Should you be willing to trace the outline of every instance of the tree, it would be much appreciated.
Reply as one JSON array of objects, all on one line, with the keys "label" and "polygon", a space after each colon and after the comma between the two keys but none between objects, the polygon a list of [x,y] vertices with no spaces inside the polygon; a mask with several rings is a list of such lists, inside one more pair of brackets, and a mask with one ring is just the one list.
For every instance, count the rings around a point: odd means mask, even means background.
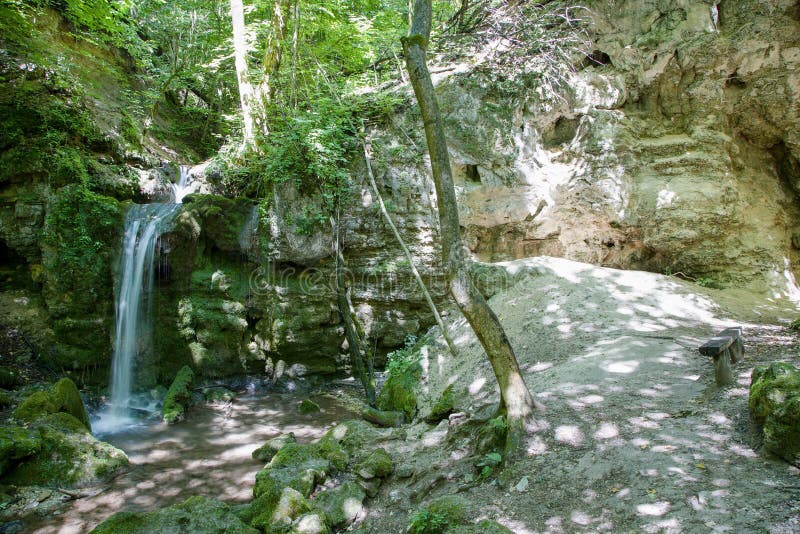
[{"label": "tree", "polygon": [[505,414],[508,428],[505,449],[506,456],[514,455],[519,449],[527,422],[533,415],[534,402],[521,374],[513,349],[497,317],[474,286],[469,276],[469,252],[461,238],[457,203],[444,127],[426,60],[426,52],[430,37],[432,20],[432,0],[414,0],[411,29],[408,36],[402,39],[408,73],[421,111],[430,157],[437,198],[443,266],[451,295],[483,345],[499,385],[501,398],[500,410]]}]

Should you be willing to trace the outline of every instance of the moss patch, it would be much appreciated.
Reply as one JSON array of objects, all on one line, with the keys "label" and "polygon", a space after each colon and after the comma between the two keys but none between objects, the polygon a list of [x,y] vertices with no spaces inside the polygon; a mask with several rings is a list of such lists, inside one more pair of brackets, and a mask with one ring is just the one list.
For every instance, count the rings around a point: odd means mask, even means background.
[{"label": "moss patch", "polygon": [[240,520],[229,506],[217,500],[196,496],[180,504],[148,513],[119,512],[93,529],[92,534],[148,534],[160,532],[190,532],[194,534],[257,534],[258,531],[248,526]]},{"label": "moss patch", "polygon": [[88,414],[74,382],[68,378],[62,378],[48,391],[37,391],[24,400],[14,412],[15,419],[27,422],[34,422],[50,414],[65,413],[70,415],[79,421],[87,430],[91,430]]},{"label": "moss patch", "polygon": [[750,410],[754,419],[762,428],[765,447],[775,455],[793,463],[800,461],[800,371],[790,365],[776,362],[767,367],[756,367],[752,373],[749,402]]},{"label": "moss patch", "polygon": [[191,388],[194,377],[193,371],[187,365],[180,369],[167,392],[164,401],[162,409],[162,418],[167,424],[172,424],[181,420],[191,400]]}]

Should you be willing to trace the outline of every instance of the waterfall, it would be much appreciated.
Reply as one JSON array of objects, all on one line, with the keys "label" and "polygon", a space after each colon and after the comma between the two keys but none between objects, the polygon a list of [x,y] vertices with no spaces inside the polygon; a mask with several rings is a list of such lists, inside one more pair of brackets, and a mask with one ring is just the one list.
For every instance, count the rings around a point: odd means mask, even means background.
[{"label": "waterfall", "polygon": [[157,265],[155,263],[160,235],[169,229],[183,199],[192,189],[188,166],[181,166],[180,182],[172,185],[175,203],[134,205],[129,210],[125,219],[123,246],[119,269],[121,276],[116,297],[116,328],[110,385],[111,399],[109,409],[100,415],[100,421],[94,426],[97,433],[108,433],[128,426],[133,423],[130,413],[132,394],[133,363],[139,355],[147,353],[151,349],[150,307]]}]

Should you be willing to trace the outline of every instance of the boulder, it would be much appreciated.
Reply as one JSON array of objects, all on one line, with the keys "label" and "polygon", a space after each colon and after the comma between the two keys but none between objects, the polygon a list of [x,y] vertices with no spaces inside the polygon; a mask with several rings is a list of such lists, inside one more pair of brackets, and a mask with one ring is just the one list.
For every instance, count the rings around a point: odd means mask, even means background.
[{"label": "boulder", "polygon": [[87,430],[91,430],[88,414],[74,382],[68,378],[62,378],[47,391],[39,391],[34,393],[21,403],[14,413],[14,417],[18,420],[30,423],[50,414],[61,413],[66,413],[72,416],[83,424]]},{"label": "boulder", "polygon": [[[5,482],[21,486],[80,487],[105,480],[128,464],[128,459],[124,452],[107,443],[98,440],[89,433],[81,421],[64,412],[45,415],[32,424],[30,432],[24,436],[26,441],[15,444],[11,452],[20,457],[19,461],[11,465],[4,477]],[[23,437],[17,429],[18,437]]]},{"label": "boulder", "polygon": [[344,529],[356,519],[363,509],[363,502],[366,496],[361,487],[357,484],[351,481],[346,481],[339,487],[320,492],[312,501],[313,506],[323,514],[327,522],[333,527],[337,529]]},{"label": "boulder", "polygon": [[777,456],[793,463],[800,461],[800,370],[788,364],[776,362],[767,367],[756,367],[753,371],[751,379],[749,405],[752,416],[762,429],[765,448]]}]

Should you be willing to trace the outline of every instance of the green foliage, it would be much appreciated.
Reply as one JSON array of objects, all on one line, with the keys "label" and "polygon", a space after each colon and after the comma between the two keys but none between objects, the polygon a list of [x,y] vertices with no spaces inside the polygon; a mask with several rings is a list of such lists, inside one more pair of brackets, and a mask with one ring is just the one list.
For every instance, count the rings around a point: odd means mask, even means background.
[{"label": "green foliage", "polygon": [[407,531],[411,534],[441,534],[450,526],[446,516],[442,514],[432,512],[426,509],[423,509],[413,514]]},{"label": "green foliage", "polygon": [[474,465],[479,469],[480,478],[484,479],[489,478],[494,471],[502,462],[502,456],[496,452],[491,452],[483,455]]},{"label": "green foliage", "polygon": [[792,330],[796,332],[800,332],[800,318],[796,319],[794,319],[790,324],[788,329]]},{"label": "green foliage", "polygon": [[697,284],[702,287],[716,289],[724,289],[727,287],[725,283],[713,277],[699,277],[696,281]]},{"label": "green foliage", "polygon": [[417,374],[422,371],[419,365],[420,357],[417,337],[413,335],[406,336],[405,345],[402,349],[395,350],[387,355],[387,363],[386,370],[389,375],[396,375]]}]

